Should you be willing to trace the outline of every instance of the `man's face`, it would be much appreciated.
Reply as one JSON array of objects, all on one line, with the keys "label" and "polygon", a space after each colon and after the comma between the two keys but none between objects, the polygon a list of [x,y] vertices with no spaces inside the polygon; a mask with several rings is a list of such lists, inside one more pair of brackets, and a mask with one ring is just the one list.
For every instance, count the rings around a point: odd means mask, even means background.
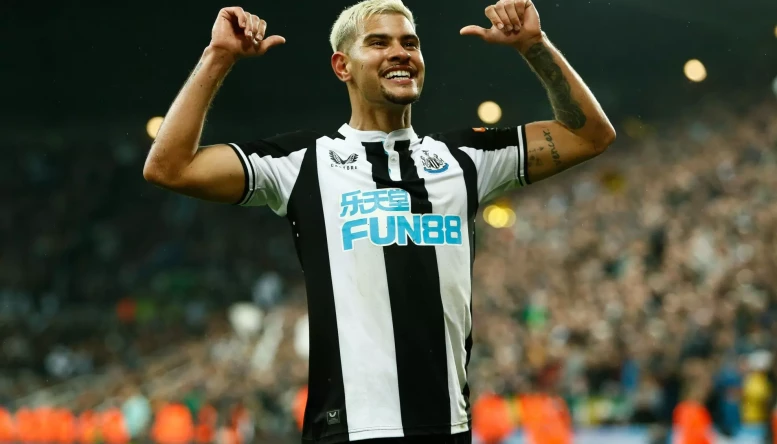
[{"label": "man's face", "polygon": [[369,102],[402,105],[412,104],[419,99],[423,86],[425,68],[420,48],[420,42],[410,21],[401,14],[383,14],[370,17],[364,23],[363,31],[356,39],[349,53],[350,59],[349,63],[354,82],[365,99]]}]

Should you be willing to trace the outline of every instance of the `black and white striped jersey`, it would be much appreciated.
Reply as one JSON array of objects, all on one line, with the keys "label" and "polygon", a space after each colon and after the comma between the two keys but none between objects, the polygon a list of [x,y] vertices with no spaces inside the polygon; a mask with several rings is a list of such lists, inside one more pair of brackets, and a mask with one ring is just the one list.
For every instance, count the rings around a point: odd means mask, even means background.
[{"label": "black and white striped jersey", "polygon": [[307,442],[335,443],[375,438],[467,432],[471,423],[467,369],[472,343],[471,295],[475,216],[480,203],[508,189],[527,184],[525,128],[471,129],[420,137],[410,128],[388,133],[356,130],[345,124],[332,137],[309,132],[295,132],[252,142],[230,144],[242,162],[247,182],[240,205],[266,205],[289,220],[306,281],[310,329],[309,392],[302,437]]}]

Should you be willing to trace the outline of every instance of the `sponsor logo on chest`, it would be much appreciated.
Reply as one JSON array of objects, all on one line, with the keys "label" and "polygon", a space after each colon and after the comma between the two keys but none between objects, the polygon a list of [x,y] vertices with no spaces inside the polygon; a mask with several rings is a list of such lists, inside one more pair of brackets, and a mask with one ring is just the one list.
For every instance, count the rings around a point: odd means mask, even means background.
[{"label": "sponsor logo on chest", "polygon": [[355,170],[358,168],[355,164],[359,157],[356,153],[351,154],[345,159],[341,158],[337,153],[332,150],[329,150],[329,157],[331,160],[330,167],[335,168],[346,170]]},{"label": "sponsor logo on chest", "polygon": [[343,221],[341,226],[342,246],[344,251],[352,250],[360,241],[366,241],[378,246],[398,245],[405,246],[410,243],[421,246],[442,245],[462,246],[462,218],[458,215],[429,213],[423,214],[415,214],[411,212],[411,197],[407,191],[397,188],[366,191],[359,190],[343,193],[340,197],[340,217]]}]

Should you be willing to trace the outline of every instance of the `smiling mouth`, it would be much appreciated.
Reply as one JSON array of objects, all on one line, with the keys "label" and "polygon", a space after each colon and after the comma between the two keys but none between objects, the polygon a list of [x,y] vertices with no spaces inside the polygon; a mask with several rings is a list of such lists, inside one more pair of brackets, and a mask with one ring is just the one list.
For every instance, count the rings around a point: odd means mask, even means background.
[{"label": "smiling mouth", "polygon": [[413,68],[408,65],[396,65],[389,68],[382,76],[382,78],[396,85],[410,85],[414,84],[417,74]]},{"label": "smiling mouth", "polygon": [[394,70],[387,73],[383,76],[385,79],[392,80],[411,80],[413,77],[412,73],[408,70]]}]

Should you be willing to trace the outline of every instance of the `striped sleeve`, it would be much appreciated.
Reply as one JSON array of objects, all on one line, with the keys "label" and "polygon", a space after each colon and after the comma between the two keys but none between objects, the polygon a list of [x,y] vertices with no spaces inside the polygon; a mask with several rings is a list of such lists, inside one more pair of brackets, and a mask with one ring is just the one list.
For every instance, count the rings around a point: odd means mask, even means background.
[{"label": "striped sleeve", "polygon": [[524,126],[489,129],[483,128],[473,128],[441,134],[440,136],[450,146],[454,146],[465,153],[472,159],[477,171],[478,193],[479,202],[484,202],[492,199],[509,190],[530,184],[527,172],[527,146]]},{"label": "striped sleeve", "polygon": [[287,203],[299,175],[302,160],[307,149],[315,149],[315,145],[318,135],[311,132],[296,132],[275,136],[270,138],[240,143],[229,143],[241,162],[245,179],[245,187],[240,200],[235,204],[243,206],[260,206],[267,205],[277,214],[282,216],[286,214]]}]

